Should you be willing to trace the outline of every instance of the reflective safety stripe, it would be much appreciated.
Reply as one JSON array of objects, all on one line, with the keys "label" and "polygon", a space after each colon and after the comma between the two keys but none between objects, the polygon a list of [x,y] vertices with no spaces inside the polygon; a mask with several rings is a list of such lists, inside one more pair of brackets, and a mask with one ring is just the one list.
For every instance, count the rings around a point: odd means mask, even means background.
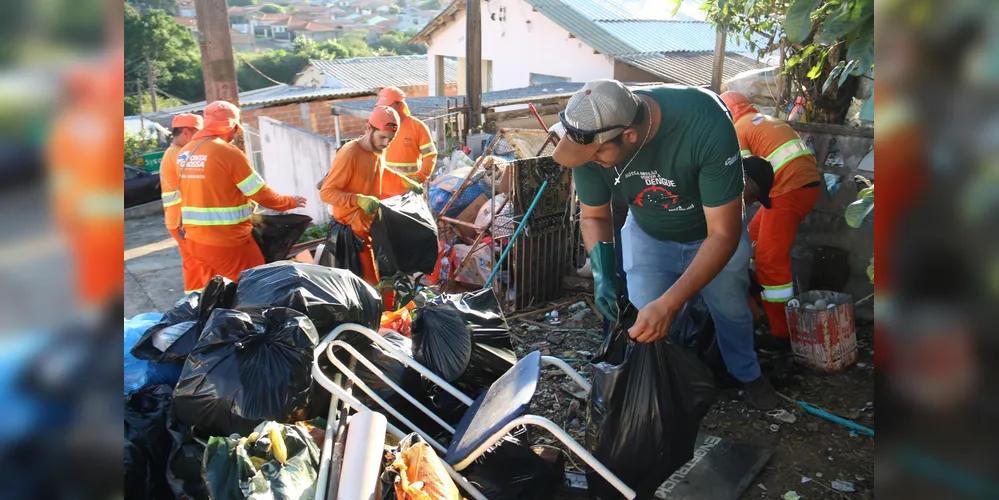
[{"label": "reflective safety stripe", "polygon": [[425,155],[436,153],[436,149],[434,144],[435,143],[431,142],[420,146],[420,152]]},{"label": "reflective safety stripe", "polygon": [[786,302],[793,298],[793,283],[789,283],[785,285],[773,286],[769,286],[763,285],[764,289],[761,295],[764,300],[768,302]]},{"label": "reflective safety stripe", "polygon": [[812,154],[806,143],[800,139],[793,139],[783,144],[767,156],[767,160],[771,163],[775,172],[791,161],[799,157]]},{"label": "reflective safety stripe", "polygon": [[124,216],[123,191],[117,191],[115,192],[104,192],[92,193],[83,195],[80,201],[80,207],[81,213],[90,216],[118,218]]},{"label": "reflective safety stripe", "polygon": [[209,208],[195,207],[181,207],[182,219],[182,223],[186,225],[198,225],[202,226],[223,225],[234,225],[249,220],[253,211],[253,207],[250,203],[236,207]]},{"label": "reflective safety stripe", "polygon": [[745,157],[747,156],[751,156],[752,154],[751,150],[747,149],[741,149],[740,152],[741,156]]},{"label": "reflective safety stripe", "polygon": [[191,290],[184,290],[184,292],[183,292],[185,296],[195,292],[199,292],[203,290],[203,288],[199,288],[201,289]]},{"label": "reflective safety stripe", "polygon": [[237,184],[237,186],[244,195],[251,196],[264,187],[265,183],[263,179],[254,171],[246,178]]},{"label": "reflective safety stripe", "polygon": [[170,191],[168,192],[164,192],[161,194],[163,206],[168,207],[175,205],[181,202],[181,199],[179,191]]},{"label": "reflective safety stripe", "polygon": [[414,162],[409,163],[397,162],[390,162],[386,161],[384,165],[391,167],[418,167],[420,163]]}]

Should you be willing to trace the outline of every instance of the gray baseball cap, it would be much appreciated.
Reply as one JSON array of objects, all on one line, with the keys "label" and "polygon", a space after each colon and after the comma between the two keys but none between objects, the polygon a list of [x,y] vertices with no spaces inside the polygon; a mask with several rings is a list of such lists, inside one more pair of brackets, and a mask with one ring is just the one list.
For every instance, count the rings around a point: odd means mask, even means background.
[{"label": "gray baseball cap", "polygon": [[615,138],[631,125],[641,104],[639,98],[619,81],[608,79],[588,81],[584,87],[570,98],[565,109],[559,116],[565,131],[552,156],[558,164],[570,168],[578,167],[588,162],[601,144]]}]

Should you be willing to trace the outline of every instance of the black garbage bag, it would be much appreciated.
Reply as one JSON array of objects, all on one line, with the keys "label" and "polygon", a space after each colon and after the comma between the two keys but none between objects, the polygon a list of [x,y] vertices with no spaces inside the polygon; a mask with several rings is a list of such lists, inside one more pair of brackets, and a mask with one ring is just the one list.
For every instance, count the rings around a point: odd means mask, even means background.
[{"label": "black garbage bag", "polygon": [[251,218],[252,224],[252,234],[267,263],[286,260],[291,249],[312,223],[312,218],[306,215],[296,214],[253,214]]},{"label": "black garbage bag", "polygon": [[[673,472],[692,458],[700,422],[715,400],[717,393],[710,370],[685,349],[664,339],[651,343],[636,343],[629,338],[627,331],[634,323],[638,311],[629,304],[622,312],[623,323],[607,337],[589,366],[592,376],[592,388],[587,405],[585,445],[597,459],[637,492],[637,498],[652,498],[655,491]],[[591,498],[608,499],[622,496],[596,473],[588,473],[587,478]],[[677,315],[673,328],[683,327],[690,308],[684,307]]]},{"label": "black garbage bag", "polygon": [[171,490],[166,480],[167,452],[170,448],[171,440],[167,427],[171,403],[172,388],[166,384],[147,387],[134,392],[125,398],[124,407],[125,468],[125,487],[127,491],[139,494],[145,492],[145,496],[132,496],[128,493],[125,498],[163,498],[171,496]]},{"label": "black garbage bag", "polygon": [[360,261],[360,255],[363,248],[363,242],[353,231],[351,226],[341,224],[333,220],[330,224],[324,245],[323,252],[318,261],[322,266],[348,270],[358,276],[363,276],[363,271]]},{"label": "black garbage bag", "polygon": [[[432,299],[430,303],[452,305],[460,311],[467,326],[471,331],[473,344],[468,367],[462,375],[453,381],[453,385],[474,400],[515,364],[517,359],[509,334],[509,328],[495,295],[490,288],[459,294],[443,294]],[[448,393],[435,386],[430,386],[426,388],[428,398],[437,414],[455,426],[468,408]]]},{"label": "black garbage bag", "polygon": [[[346,332],[338,338],[357,350],[359,354],[367,359],[393,382],[425,404],[428,404],[423,395],[422,378],[418,372],[406,366],[389,352],[362,335],[351,332]],[[408,419],[430,432],[437,428],[436,424],[419,409],[414,406],[359,361],[357,361],[353,369],[358,378],[378,396]],[[400,426],[401,422],[382,408],[378,403],[355,385],[352,395],[370,409],[384,414],[393,425]],[[381,337],[408,357],[413,358],[413,341],[393,331]],[[349,368],[352,357],[342,348],[334,346],[334,354],[340,362]],[[320,360],[320,367],[326,375],[331,377],[338,371],[324,355]],[[328,399],[324,410],[328,411]]]},{"label": "black garbage bag", "polygon": [[168,423],[168,429],[171,439],[171,445],[167,460],[166,479],[176,499],[204,500],[208,498],[202,473],[203,456],[209,436],[205,436],[198,431],[177,421],[176,416],[173,412]]},{"label": "black garbage bag", "polygon": [[[210,498],[217,499],[267,498],[277,500],[297,500],[315,497],[320,458],[319,447],[302,427],[269,421],[262,423],[252,431],[257,434],[256,441],[246,442],[228,437],[213,437],[208,441],[204,461],[204,477]],[[274,443],[274,439],[282,439],[285,456],[273,453],[279,446]]]},{"label": "black garbage bag", "polygon": [[728,372],[721,355],[714,323],[706,303],[700,296],[698,294],[688,302],[689,313],[685,328],[680,325],[670,331],[670,340],[675,343],[688,349],[713,372],[717,383],[721,384],[725,380],[734,380]]},{"label": "black garbage bag", "polygon": [[414,351],[414,359],[448,382],[452,382],[465,373],[469,365],[473,348],[471,332],[463,316],[456,307],[450,304],[431,304],[415,309],[411,328]]},{"label": "black garbage bag", "polygon": [[370,229],[373,249],[380,276],[387,277],[397,274],[430,273],[434,270],[438,255],[438,237],[436,223],[428,206],[421,196],[413,193],[406,194],[382,200]]},{"label": "black garbage bag", "polygon": [[288,421],[305,416],[299,413],[307,407],[312,383],[311,372],[313,353],[318,337],[312,322],[304,315],[289,308],[264,308],[219,309],[213,313],[205,327],[203,336],[187,359],[174,395],[174,408],[179,421],[214,436],[228,436],[234,433],[246,435],[264,420]]},{"label": "black garbage bag", "polygon": [[290,261],[267,264],[243,271],[240,275],[233,306],[238,307],[287,307],[308,315],[320,335],[325,335],[342,323],[355,323],[377,330],[383,308],[381,296],[376,290],[350,271]]},{"label": "black garbage bag", "polygon": [[167,481],[174,494],[174,498],[187,498],[193,500],[208,500],[207,492],[202,475],[203,458],[206,446],[190,434],[189,430],[182,426],[183,430],[169,429],[172,441],[169,454],[166,475]]},{"label": "black garbage bag", "polygon": [[229,308],[233,303],[237,287],[235,283],[222,276],[214,276],[202,291],[189,294],[176,303],[173,309],[167,312],[159,322],[147,330],[131,350],[131,354],[137,358],[162,363],[183,363],[200,338],[205,323],[216,308]]},{"label": "black garbage bag", "polygon": [[151,482],[150,466],[145,454],[139,447],[126,438],[124,439],[124,498],[130,499],[153,498],[154,494]]},{"label": "black garbage bag", "polygon": [[546,500],[554,497],[564,481],[564,470],[557,470],[550,464],[536,454],[519,439],[508,436],[476,460],[462,472],[466,479],[490,500]]}]

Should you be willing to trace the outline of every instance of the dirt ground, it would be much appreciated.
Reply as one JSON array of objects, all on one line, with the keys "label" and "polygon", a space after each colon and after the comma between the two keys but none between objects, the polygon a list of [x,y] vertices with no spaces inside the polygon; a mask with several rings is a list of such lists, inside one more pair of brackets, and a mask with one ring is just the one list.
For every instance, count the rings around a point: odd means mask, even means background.
[{"label": "dirt ground", "polygon": [[[795,423],[780,422],[749,405],[736,387],[722,383],[719,400],[702,422],[702,430],[710,434],[771,449],[774,455],[742,495],[741,499],[782,499],[790,490],[805,499],[873,498],[874,458],[874,439],[869,437],[851,436],[850,431],[840,425],[806,413],[797,405],[783,399],[779,407],[795,415]],[[787,366],[772,379],[778,392],[795,400],[800,400],[869,427],[874,428],[872,344],[872,326],[860,324],[858,328],[859,362],[838,374],[817,374],[791,363],[776,366]],[[583,302],[559,309],[561,325],[549,325],[543,312],[509,319],[519,357],[534,350],[564,359],[587,378],[586,364],[599,347],[602,339],[600,321]],[[530,412],[546,416],[582,442],[586,402],[571,395],[578,388],[552,367],[545,370]],[[768,374],[777,360],[771,353],[760,353],[761,366]],[[532,437],[533,444],[556,444],[550,435],[535,433]],[[832,488],[834,480],[840,488],[840,481],[848,483],[855,491],[846,493]],[[571,455],[566,469],[576,469],[584,463]],[[560,496],[567,500],[574,496]]]}]

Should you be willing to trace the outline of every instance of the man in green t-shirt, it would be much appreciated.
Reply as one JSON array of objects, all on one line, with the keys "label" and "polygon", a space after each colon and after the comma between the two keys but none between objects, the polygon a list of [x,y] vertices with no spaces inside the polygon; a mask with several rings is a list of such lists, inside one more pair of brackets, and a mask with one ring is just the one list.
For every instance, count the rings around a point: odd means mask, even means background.
[{"label": "man in green t-shirt", "polygon": [[[594,80],[573,95],[560,117],[565,133],[553,155],[558,164],[572,168],[577,193],[582,205],[581,230],[587,252],[603,249],[613,238],[610,203],[612,197],[628,200],[630,212],[621,236],[622,257],[630,301],[640,310],[637,320],[628,333],[638,342],[652,342],[666,336],[679,309],[698,292],[704,298],[715,322],[720,350],[729,372],[744,385],[748,401],[760,409],[773,409],[777,404],[776,393],[761,373],[753,347],[753,318],[747,302],[751,248],[743,221],[743,173],[738,140],[727,110],[718,96],[700,88],[672,85],[649,87],[633,92],[615,80]],[[598,299],[615,293],[614,272],[598,272],[594,266],[595,294]],[[597,300],[603,316],[615,318],[618,312],[613,301]]]}]

